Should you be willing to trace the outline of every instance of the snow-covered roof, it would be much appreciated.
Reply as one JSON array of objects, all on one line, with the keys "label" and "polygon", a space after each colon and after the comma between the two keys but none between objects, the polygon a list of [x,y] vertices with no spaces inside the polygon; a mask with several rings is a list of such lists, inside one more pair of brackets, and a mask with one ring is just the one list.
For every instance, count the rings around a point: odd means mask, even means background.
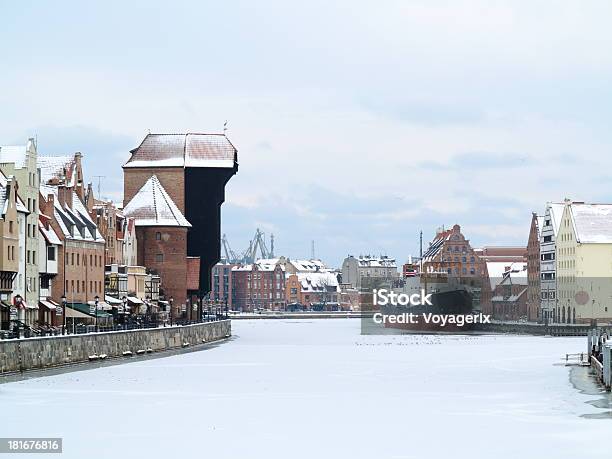
[{"label": "snow-covered roof", "polygon": [[191,227],[191,225],[181,212],[163,187],[156,175],[152,175],[126,206],[123,211],[125,216],[134,218],[136,226],[164,226]]},{"label": "snow-covered roof", "polygon": [[522,277],[527,278],[527,262],[517,262],[511,263],[494,261],[496,262],[486,262],[487,270],[489,277],[491,289],[493,289],[503,281],[509,272],[515,278]]},{"label": "snow-covered roof", "polygon": [[26,166],[27,149],[27,145],[19,145],[17,146],[0,146],[0,163],[14,163],[16,168],[22,168]]},{"label": "snow-covered roof", "polygon": [[310,272],[323,271],[328,269],[322,261],[317,259],[305,260],[295,259],[291,259],[289,262],[293,265],[297,272]]},{"label": "snow-covered roof", "polygon": [[383,255],[379,256],[361,255],[357,259],[356,257],[358,267],[382,267],[395,268],[397,267],[395,259]]},{"label": "snow-covered roof", "polygon": [[96,224],[89,215],[85,207],[76,193],[72,190],[72,207],[67,206],[62,206],[59,200],[58,186],[41,184],[40,187],[40,193],[45,197],[51,194],[54,195],[54,217],[58,224],[62,232],[64,237],[76,240],[90,241],[95,242],[105,242],[99,231]]},{"label": "snow-covered roof", "polygon": [[564,203],[548,203],[547,206],[551,220],[551,224],[553,228],[555,238],[560,228],[561,220],[564,208]]},{"label": "snow-covered roof", "polygon": [[301,285],[302,292],[311,292],[338,291],[339,287],[337,276],[330,272],[310,272],[308,273],[297,273],[298,280]]},{"label": "snow-covered roof", "polygon": [[[6,214],[7,208],[6,209],[7,203],[6,199],[7,197],[7,188],[8,180],[6,176],[0,170],[0,186],[1,190],[0,195],[0,210],[2,213],[2,215]],[[29,211],[19,196],[17,194],[16,201],[16,208],[17,212],[25,213],[29,213]]]},{"label": "snow-covered roof", "polygon": [[612,204],[596,204],[572,203],[570,209],[576,235],[577,241],[581,243],[612,243]]},{"label": "snow-covered roof", "polygon": [[148,134],[137,148],[131,151],[132,155],[123,168],[149,167],[179,167],[210,168],[234,168],[237,160],[237,151],[224,134],[211,134],[187,133],[185,134]]},{"label": "snow-covered roof", "polygon": [[[45,185],[50,180],[56,178],[62,178],[64,175],[64,171],[66,171],[68,176],[70,176],[72,182],[74,178],[74,174],[71,173],[71,168],[75,165],[73,156],[66,155],[68,156],[38,156],[38,166],[41,170],[41,182]],[[75,183],[67,183],[68,186],[73,186]]]},{"label": "snow-covered roof", "polygon": [[500,295],[493,296],[491,300],[493,302],[515,302],[519,300],[521,296],[522,296],[527,292],[527,288],[523,289],[519,292],[519,293],[505,298],[504,296]]},{"label": "snow-covered roof", "polygon": [[39,230],[40,232],[48,243],[51,244],[58,245],[62,245],[62,243],[57,234],[56,234],[54,229],[50,226],[48,230],[45,227],[43,223],[39,221]]}]

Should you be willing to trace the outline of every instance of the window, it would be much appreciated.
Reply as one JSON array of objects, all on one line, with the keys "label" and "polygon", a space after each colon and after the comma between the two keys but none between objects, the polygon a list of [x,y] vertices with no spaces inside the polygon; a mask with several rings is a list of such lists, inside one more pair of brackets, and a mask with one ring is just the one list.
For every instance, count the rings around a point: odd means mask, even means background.
[{"label": "window", "polygon": [[85,285],[85,281],[83,280],[81,284],[82,286],[82,292],[84,292],[84,294],[86,290]]},{"label": "window", "polygon": [[552,242],[552,236],[548,235],[549,236],[544,236],[543,238],[543,242]]},{"label": "window", "polygon": [[13,231],[13,223],[15,223],[11,220],[10,222],[9,220],[9,232],[12,233],[13,233],[14,229]]},{"label": "window", "polygon": [[29,264],[31,260],[29,259],[31,258],[30,255],[30,250],[27,250],[26,255],[26,259],[28,264]]},{"label": "window", "polygon": [[80,265],[80,255],[81,254],[77,253],[77,265]]},{"label": "window", "polygon": [[160,232],[156,232],[155,237],[155,239],[159,241],[160,239],[161,241],[161,234]]},{"label": "window", "polygon": [[74,253],[71,253],[71,264],[74,265]]},{"label": "window", "polygon": [[91,266],[93,263],[93,257],[90,253],[89,260],[89,265]]},{"label": "window", "polygon": [[40,280],[40,288],[43,289],[49,289],[50,281],[49,283],[49,278],[45,277],[42,277]]},{"label": "window", "polygon": [[156,254],[156,262],[161,263],[164,261],[164,257],[163,254]]}]

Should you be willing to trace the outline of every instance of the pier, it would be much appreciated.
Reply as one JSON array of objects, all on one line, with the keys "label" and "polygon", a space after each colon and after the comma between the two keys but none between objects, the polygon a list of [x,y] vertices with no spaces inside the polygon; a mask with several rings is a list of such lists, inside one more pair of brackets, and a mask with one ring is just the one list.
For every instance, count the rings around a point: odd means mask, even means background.
[{"label": "pier", "polygon": [[590,366],[594,372],[599,382],[603,384],[607,391],[611,391],[612,381],[612,341],[609,340],[611,330],[607,329],[593,329],[588,332],[587,342],[588,354]]}]

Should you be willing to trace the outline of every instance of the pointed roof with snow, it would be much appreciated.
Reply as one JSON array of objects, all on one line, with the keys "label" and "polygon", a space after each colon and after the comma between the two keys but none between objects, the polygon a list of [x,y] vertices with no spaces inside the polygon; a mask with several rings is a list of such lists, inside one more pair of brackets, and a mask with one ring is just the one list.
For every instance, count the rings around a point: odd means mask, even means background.
[{"label": "pointed roof with snow", "polygon": [[141,188],[123,210],[123,214],[127,217],[134,218],[136,226],[164,226],[191,227],[191,225],[181,212],[163,187],[156,175],[153,175]]}]

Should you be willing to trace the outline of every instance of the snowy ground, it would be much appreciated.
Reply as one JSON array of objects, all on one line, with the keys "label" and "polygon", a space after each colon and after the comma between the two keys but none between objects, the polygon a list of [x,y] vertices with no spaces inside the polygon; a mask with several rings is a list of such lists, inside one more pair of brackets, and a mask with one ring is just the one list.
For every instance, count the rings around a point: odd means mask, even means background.
[{"label": "snowy ground", "polygon": [[64,437],[64,458],[248,458],[518,458],[598,458],[610,449],[606,439],[612,429],[609,399],[593,385],[586,373],[559,365],[562,354],[585,351],[585,338],[499,336],[359,336],[360,320],[331,319],[323,320],[244,320],[233,322],[234,338],[229,342],[205,351],[0,384],[0,410],[3,419],[0,437]]}]

